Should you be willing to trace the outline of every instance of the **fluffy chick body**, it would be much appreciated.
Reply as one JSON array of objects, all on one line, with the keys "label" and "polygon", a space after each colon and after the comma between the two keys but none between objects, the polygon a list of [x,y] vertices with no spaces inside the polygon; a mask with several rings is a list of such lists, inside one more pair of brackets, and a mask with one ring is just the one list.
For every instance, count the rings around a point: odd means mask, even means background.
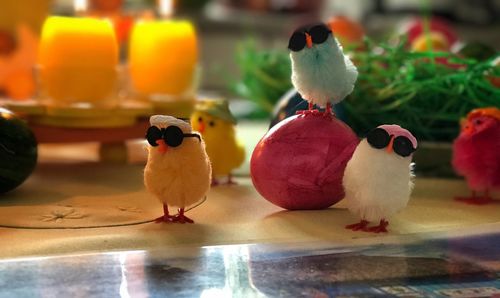
[{"label": "fluffy chick body", "polygon": [[457,173],[465,177],[470,189],[479,192],[494,189],[500,189],[500,121],[499,126],[495,132],[496,136],[486,134],[478,136],[473,139],[458,138],[454,143],[453,150],[453,158],[452,163]]},{"label": "fluffy chick body", "polygon": [[290,56],[292,64],[292,83],[304,99],[321,107],[325,107],[328,102],[337,103],[341,101],[352,92],[358,75],[357,70],[348,56],[344,55],[342,48],[337,39],[330,34],[327,40],[321,44],[315,45],[311,48],[305,48],[298,52],[290,51]]},{"label": "fluffy chick body", "polygon": [[374,150],[368,143],[366,139],[361,141],[347,165],[344,174],[343,183],[346,194],[345,198],[349,211],[356,215],[363,220],[370,221],[377,221],[382,219],[386,219],[406,207],[413,187],[412,176],[413,178],[411,158],[403,158],[393,154],[389,154],[384,150]]},{"label": "fluffy chick body", "polygon": [[[457,173],[465,177],[470,189],[477,192],[487,191],[500,188],[500,110],[493,108],[488,109],[480,109],[471,112],[466,120],[460,134],[453,144],[453,153],[452,164]],[[481,114],[483,110],[495,111],[495,117]]]},{"label": "fluffy chick body", "polygon": [[147,162],[144,173],[144,182],[147,190],[155,196],[165,205],[183,208],[194,204],[203,199],[206,195],[210,188],[211,180],[211,167],[209,159],[205,151],[205,145],[202,139],[200,142],[197,138],[185,138],[182,144],[178,147],[172,148],[171,146],[166,153],[162,154],[154,147],[148,147],[149,153]]},{"label": "fluffy chick body", "polygon": [[230,122],[210,115],[204,112],[194,112],[191,118],[191,123],[193,130],[201,132],[206,145],[206,150],[211,162],[213,176],[219,176],[230,175],[233,170],[241,166],[245,158],[245,150],[243,145],[239,141],[236,136],[235,126]]}]

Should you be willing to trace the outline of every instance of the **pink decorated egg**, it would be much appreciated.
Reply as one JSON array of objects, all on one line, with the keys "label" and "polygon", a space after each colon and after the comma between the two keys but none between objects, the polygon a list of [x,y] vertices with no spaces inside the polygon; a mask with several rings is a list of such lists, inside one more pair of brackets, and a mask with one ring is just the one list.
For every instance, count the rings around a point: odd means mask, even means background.
[{"label": "pink decorated egg", "polygon": [[335,118],[331,118],[320,115],[297,115],[286,119],[274,126],[258,143],[253,153],[250,166],[253,184],[263,197],[274,204],[283,208],[291,210],[323,209],[335,204],[344,197],[342,182],[343,175],[346,164],[351,157],[359,141],[354,132],[343,122]]}]

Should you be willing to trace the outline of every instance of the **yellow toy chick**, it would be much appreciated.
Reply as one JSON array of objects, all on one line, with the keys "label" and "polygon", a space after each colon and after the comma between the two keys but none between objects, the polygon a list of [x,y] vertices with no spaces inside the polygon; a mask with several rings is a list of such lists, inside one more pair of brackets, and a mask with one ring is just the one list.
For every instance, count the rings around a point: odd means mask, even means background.
[{"label": "yellow toy chick", "polygon": [[[182,120],[170,116],[156,115],[150,118],[151,127],[147,131],[146,138],[149,144],[148,149],[149,153],[147,162],[144,172],[144,182],[147,190],[158,198],[163,204],[164,215],[157,218],[156,222],[168,222],[193,223],[193,221],[184,214],[186,207],[194,204],[205,197],[210,188],[211,170],[210,162],[205,150],[205,146],[203,140],[199,134],[193,133],[190,124]],[[177,216],[170,216],[168,206],[175,206],[179,208]]]},{"label": "yellow toy chick", "polygon": [[244,146],[237,140],[235,130],[236,120],[229,110],[228,102],[224,100],[208,100],[199,103],[191,117],[191,124],[194,130],[200,132],[205,140],[207,153],[212,163],[212,185],[216,185],[219,183],[216,178],[220,176],[228,176],[227,184],[232,184],[236,183],[232,179],[232,170],[239,167],[243,162],[245,158],[245,153]]}]

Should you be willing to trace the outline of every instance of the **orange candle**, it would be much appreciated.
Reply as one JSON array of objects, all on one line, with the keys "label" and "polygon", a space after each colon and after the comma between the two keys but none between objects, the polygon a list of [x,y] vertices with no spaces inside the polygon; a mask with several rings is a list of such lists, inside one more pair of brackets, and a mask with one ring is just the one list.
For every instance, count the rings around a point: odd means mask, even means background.
[{"label": "orange candle", "polygon": [[197,43],[195,30],[192,24],[187,21],[165,20],[160,21],[148,20],[144,20],[136,23],[132,31],[129,47],[129,66],[133,87],[139,93],[147,95],[155,94],[176,95],[182,95],[192,91],[198,58]]},{"label": "orange candle", "polygon": [[118,48],[114,31],[112,25],[109,21],[90,18],[81,18],[59,17],[48,17],[43,26],[38,58],[42,87],[55,104],[64,105],[86,102],[96,106],[105,106],[112,105],[116,102],[112,96],[117,79]]}]

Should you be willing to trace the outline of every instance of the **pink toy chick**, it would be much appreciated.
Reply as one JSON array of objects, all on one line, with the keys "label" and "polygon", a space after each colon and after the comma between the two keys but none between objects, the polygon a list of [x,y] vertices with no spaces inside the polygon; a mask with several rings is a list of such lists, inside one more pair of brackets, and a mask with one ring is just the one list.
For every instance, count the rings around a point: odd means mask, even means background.
[{"label": "pink toy chick", "polygon": [[[455,199],[470,204],[486,204],[493,201],[489,192],[494,189],[500,189],[500,109],[493,107],[472,110],[462,122],[460,134],[453,144],[453,154],[452,165],[458,174],[464,176],[472,193],[471,197],[461,197]],[[477,192],[484,192],[483,196],[476,196]]]}]

